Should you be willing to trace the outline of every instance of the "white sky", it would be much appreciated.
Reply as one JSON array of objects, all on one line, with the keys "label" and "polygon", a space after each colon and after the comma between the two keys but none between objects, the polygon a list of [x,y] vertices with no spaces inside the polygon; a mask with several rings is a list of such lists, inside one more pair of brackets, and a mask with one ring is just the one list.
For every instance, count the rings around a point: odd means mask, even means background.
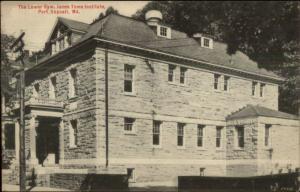
[{"label": "white sky", "polygon": [[[25,48],[34,51],[42,49],[55,23],[58,16],[64,17],[88,23],[91,23],[100,13],[105,11],[109,6],[111,6],[118,10],[121,15],[130,16],[140,9],[149,2],[147,1],[51,1],[28,1],[24,2],[20,1],[1,1],[1,33],[12,35],[16,37],[21,33],[22,29],[26,34],[24,38],[26,44]],[[76,5],[101,5],[105,8],[97,9],[79,9],[80,13],[78,14],[44,14],[38,13],[38,9],[20,9],[18,5],[25,5],[27,6],[38,5],[42,6],[47,5],[67,5],[71,6],[71,4]],[[72,9],[69,9],[69,13],[70,13]]]}]

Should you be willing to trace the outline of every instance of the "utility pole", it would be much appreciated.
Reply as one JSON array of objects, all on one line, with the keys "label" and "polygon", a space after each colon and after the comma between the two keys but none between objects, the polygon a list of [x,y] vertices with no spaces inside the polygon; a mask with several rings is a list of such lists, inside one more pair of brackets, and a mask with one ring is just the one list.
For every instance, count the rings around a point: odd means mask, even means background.
[{"label": "utility pole", "polygon": [[16,59],[16,62],[20,61],[22,68],[19,76],[20,90],[19,88],[20,94],[20,123],[20,127],[19,138],[20,142],[19,153],[19,164],[20,170],[19,174],[20,190],[21,192],[25,192],[26,190],[26,169],[25,148],[25,113],[25,83],[25,64],[23,58],[24,60],[24,53],[23,49],[25,44],[24,45],[23,38],[26,32],[22,32],[21,34],[14,42],[10,47],[11,50],[12,48],[14,53],[19,53],[19,55]]}]

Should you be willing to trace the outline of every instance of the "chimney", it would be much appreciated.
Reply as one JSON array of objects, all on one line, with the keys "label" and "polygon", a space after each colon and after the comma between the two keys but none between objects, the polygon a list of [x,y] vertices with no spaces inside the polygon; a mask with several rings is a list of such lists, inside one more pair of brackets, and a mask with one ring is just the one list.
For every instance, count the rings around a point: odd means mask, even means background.
[{"label": "chimney", "polygon": [[145,17],[145,19],[148,25],[154,27],[156,27],[159,22],[162,21],[162,13],[160,11],[156,10],[148,10],[150,11],[146,12]]}]

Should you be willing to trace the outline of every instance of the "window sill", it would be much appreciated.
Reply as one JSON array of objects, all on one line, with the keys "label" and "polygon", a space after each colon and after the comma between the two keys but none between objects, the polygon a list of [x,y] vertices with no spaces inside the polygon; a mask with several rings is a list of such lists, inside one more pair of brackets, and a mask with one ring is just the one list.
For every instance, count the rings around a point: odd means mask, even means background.
[{"label": "window sill", "polygon": [[173,81],[168,81],[168,84],[173,85],[179,85]]},{"label": "window sill", "polygon": [[127,96],[136,97],[136,94],[132,92],[123,92],[123,94]]},{"label": "window sill", "polygon": [[185,146],[177,146],[177,149],[183,150],[186,149]]},{"label": "window sill", "polygon": [[216,148],[216,151],[219,152],[224,152],[226,150],[222,148]]},{"label": "window sill", "polygon": [[70,97],[67,99],[71,102],[78,100],[80,98],[77,96],[72,96],[74,97]]},{"label": "window sill", "polygon": [[207,151],[207,148],[203,147],[198,147],[197,145],[197,150],[200,151]]},{"label": "window sill", "polygon": [[124,132],[124,135],[133,135],[133,136],[138,134],[135,132]]},{"label": "window sill", "polygon": [[243,148],[235,148],[234,151],[245,151],[245,149]]},{"label": "window sill", "polygon": [[160,145],[152,145],[152,148],[155,149],[161,149],[163,147]]}]

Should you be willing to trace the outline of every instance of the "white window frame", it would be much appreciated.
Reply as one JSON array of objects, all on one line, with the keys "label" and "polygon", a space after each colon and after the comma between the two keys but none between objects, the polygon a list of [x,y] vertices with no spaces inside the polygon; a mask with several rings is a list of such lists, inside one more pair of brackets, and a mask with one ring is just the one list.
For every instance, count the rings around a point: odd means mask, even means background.
[{"label": "white window frame", "polygon": [[[204,37],[202,35],[201,40],[201,47],[212,49],[213,49],[213,39],[212,38]],[[208,46],[206,45],[205,44],[206,39],[208,42]]]},{"label": "white window frame", "polygon": [[[136,119],[134,118],[128,117],[124,117],[123,122],[123,128],[124,134],[136,134],[136,129],[135,125]],[[131,124],[131,130],[126,130],[126,126],[128,125]],[[126,123],[126,120],[132,120],[132,123]]]},{"label": "white window frame", "polygon": [[[171,28],[166,26],[158,25],[157,26],[157,36],[158,36],[166,38],[171,39]],[[166,29],[166,35],[162,35],[161,32],[162,29]]]},{"label": "white window frame", "polygon": [[[152,142],[152,146],[156,148],[161,148],[162,146],[162,123],[163,122],[159,121],[154,120],[153,122],[153,126],[152,137],[153,135]],[[154,137],[155,133],[154,132],[156,123],[159,124],[159,134],[158,132],[159,138],[159,143],[158,145],[154,144]]]},{"label": "white window frame", "polygon": [[[78,146],[78,120],[76,119],[72,120],[70,120],[69,123],[69,147],[72,148],[77,148]],[[73,126],[72,122],[76,122],[76,127]]]},{"label": "white window frame", "polygon": [[[198,149],[205,149],[205,141],[206,129],[206,125],[200,124],[198,124],[197,127],[197,134],[196,145]],[[198,145],[199,133],[199,128],[203,129],[202,130],[202,146],[200,146]]]}]

